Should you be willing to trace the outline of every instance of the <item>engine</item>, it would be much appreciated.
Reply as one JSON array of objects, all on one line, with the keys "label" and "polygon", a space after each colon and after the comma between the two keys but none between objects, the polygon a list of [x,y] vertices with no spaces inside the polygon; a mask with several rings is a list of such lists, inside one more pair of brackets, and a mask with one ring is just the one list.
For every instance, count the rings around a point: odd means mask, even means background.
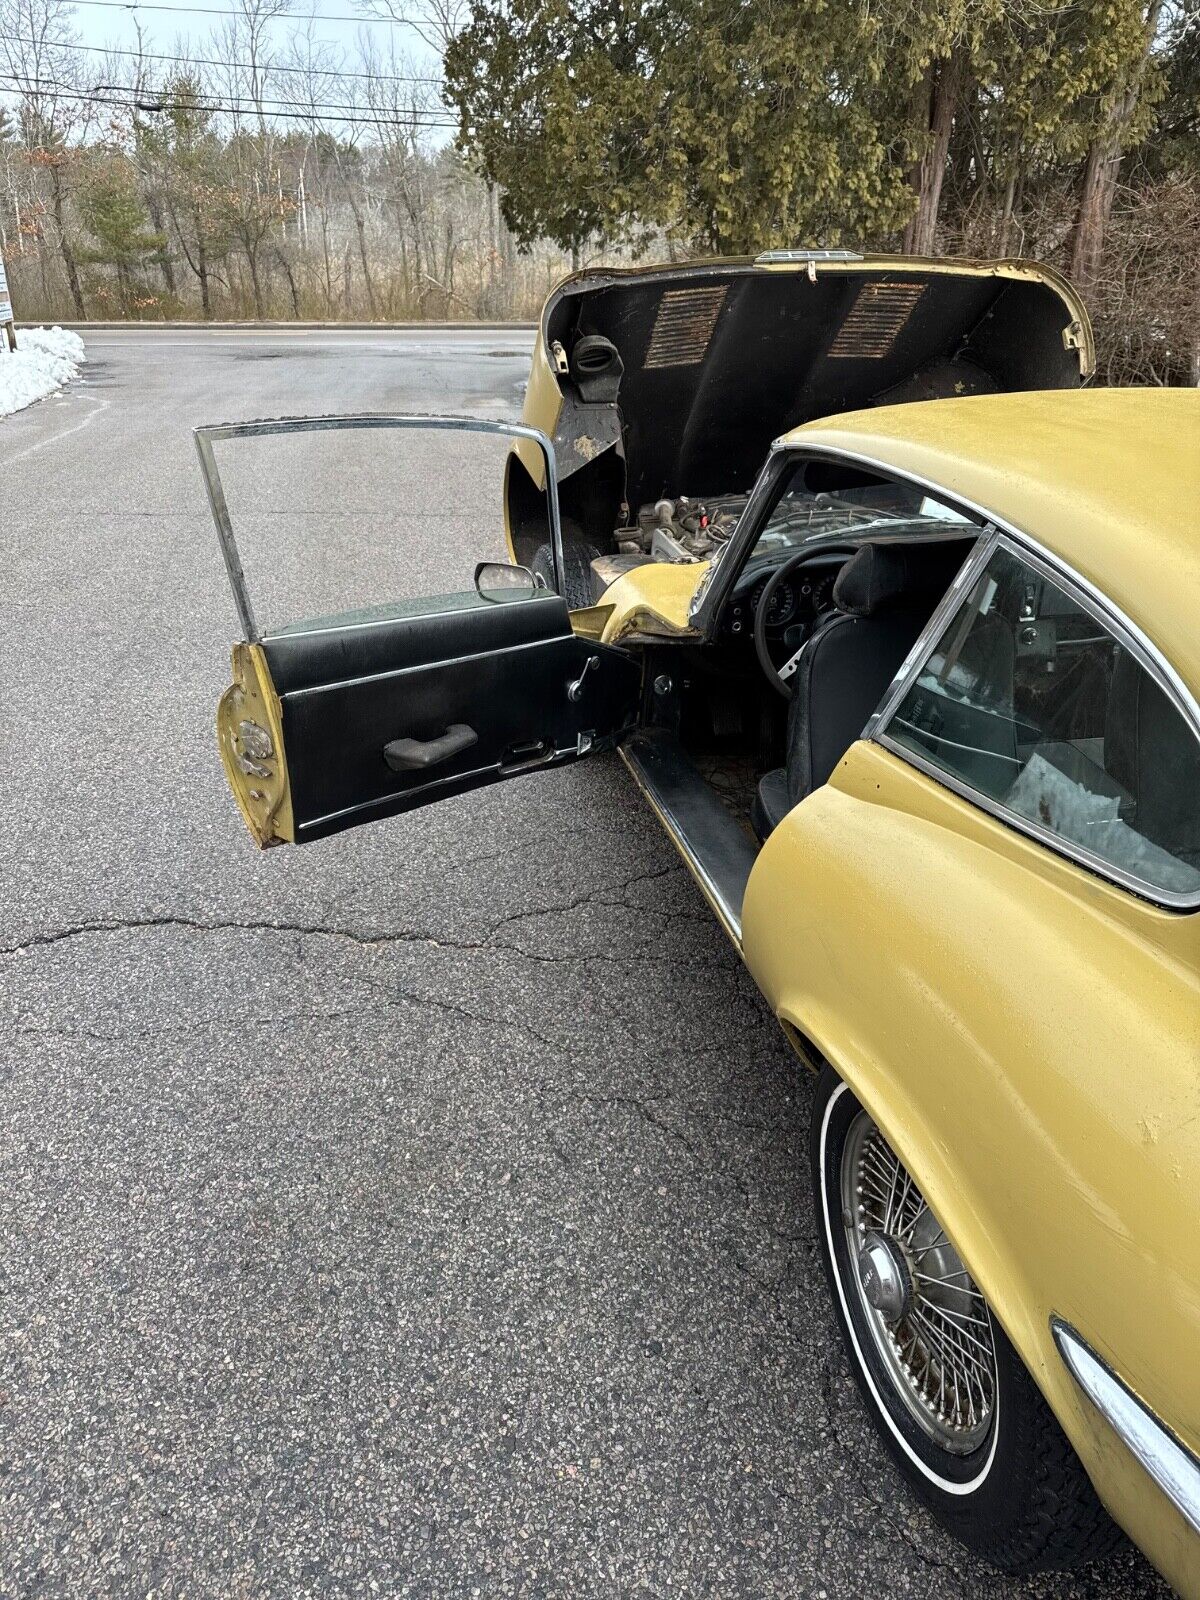
[{"label": "engine", "polygon": [[694,563],[711,557],[729,538],[747,499],[745,495],[727,495],[702,501],[685,496],[660,499],[639,508],[636,525],[618,530],[616,536],[619,550],[624,555],[643,555],[655,561],[675,563]]}]

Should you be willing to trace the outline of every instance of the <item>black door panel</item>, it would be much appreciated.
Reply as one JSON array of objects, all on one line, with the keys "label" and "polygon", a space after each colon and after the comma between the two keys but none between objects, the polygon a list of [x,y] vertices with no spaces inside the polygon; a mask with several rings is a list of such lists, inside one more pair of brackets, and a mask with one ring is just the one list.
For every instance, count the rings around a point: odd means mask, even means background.
[{"label": "black door panel", "polygon": [[281,697],[298,690],[471,655],[539,640],[567,637],[571,631],[565,601],[549,591],[532,599],[506,604],[484,601],[475,591],[417,600],[357,617],[341,616],[268,635],[262,642],[276,690]]},{"label": "black door panel", "polygon": [[469,595],[434,602],[447,610],[273,636],[263,643],[280,703],[297,841],[310,840],[538,767],[563,763],[616,740],[635,723],[641,666],[625,652],[575,636],[563,601],[556,596],[497,605]]}]

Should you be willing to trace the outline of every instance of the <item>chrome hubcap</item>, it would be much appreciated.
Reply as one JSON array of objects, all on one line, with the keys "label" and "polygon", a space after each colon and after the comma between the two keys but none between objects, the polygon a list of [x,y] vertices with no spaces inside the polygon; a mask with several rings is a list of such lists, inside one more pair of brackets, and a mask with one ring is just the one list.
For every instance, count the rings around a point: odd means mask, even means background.
[{"label": "chrome hubcap", "polygon": [[985,1302],[947,1236],[908,1173],[867,1113],[859,1111],[847,1131],[840,1174],[843,1224],[857,1291],[873,1341],[895,1392],[926,1434],[953,1454],[967,1454],[981,1445],[991,1425],[996,1399],[996,1362],[990,1317]]},{"label": "chrome hubcap", "polygon": [[884,1234],[873,1233],[868,1235],[858,1258],[858,1269],[860,1285],[868,1304],[890,1324],[898,1322],[910,1308],[913,1296],[913,1277],[900,1246],[896,1240]]}]

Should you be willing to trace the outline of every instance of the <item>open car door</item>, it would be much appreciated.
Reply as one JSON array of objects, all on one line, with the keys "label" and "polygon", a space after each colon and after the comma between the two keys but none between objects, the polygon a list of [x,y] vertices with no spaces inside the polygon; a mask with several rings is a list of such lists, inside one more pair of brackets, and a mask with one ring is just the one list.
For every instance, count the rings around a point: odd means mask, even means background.
[{"label": "open car door", "polygon": [[213,448],[220,440],[341,429],[441,429],[509,435],[529,441],[544,453],[556,588],[561,590],[563,566],[553,447],[544,434],[527,426],[464,417],[366,415],[258,421],[196,429],[196,441],[243,637],[233,650],[233,682],[220,701],[216,726],[224,769],[245,821],[259,846],[305,842],[516,775],[572,761],[613,745],[636,724],[641,685],[641,664],[626,652],[574,634],[565,599],[523,568],[485,561],[477,567],[472,591],[392,604],[260,633],[252,609]]}]

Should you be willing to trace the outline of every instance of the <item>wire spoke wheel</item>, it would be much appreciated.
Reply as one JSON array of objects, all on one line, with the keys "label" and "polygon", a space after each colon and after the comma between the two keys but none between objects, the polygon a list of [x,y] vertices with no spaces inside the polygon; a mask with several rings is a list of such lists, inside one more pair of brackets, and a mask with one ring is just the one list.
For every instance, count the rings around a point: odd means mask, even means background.
[{"label": "wire spoke wheel", "polygon": [[842,1217],[855,1285],[870,1333],[895,1393],[924,1432],[947,1452],[963,1456],[977,1449],[987,1436],[996,1408],[997,1366],[992,1324],[985,1301],[919,1189],[870,1116],[860,1108],[847,1130],[842,1152],[840,1178]]}]

